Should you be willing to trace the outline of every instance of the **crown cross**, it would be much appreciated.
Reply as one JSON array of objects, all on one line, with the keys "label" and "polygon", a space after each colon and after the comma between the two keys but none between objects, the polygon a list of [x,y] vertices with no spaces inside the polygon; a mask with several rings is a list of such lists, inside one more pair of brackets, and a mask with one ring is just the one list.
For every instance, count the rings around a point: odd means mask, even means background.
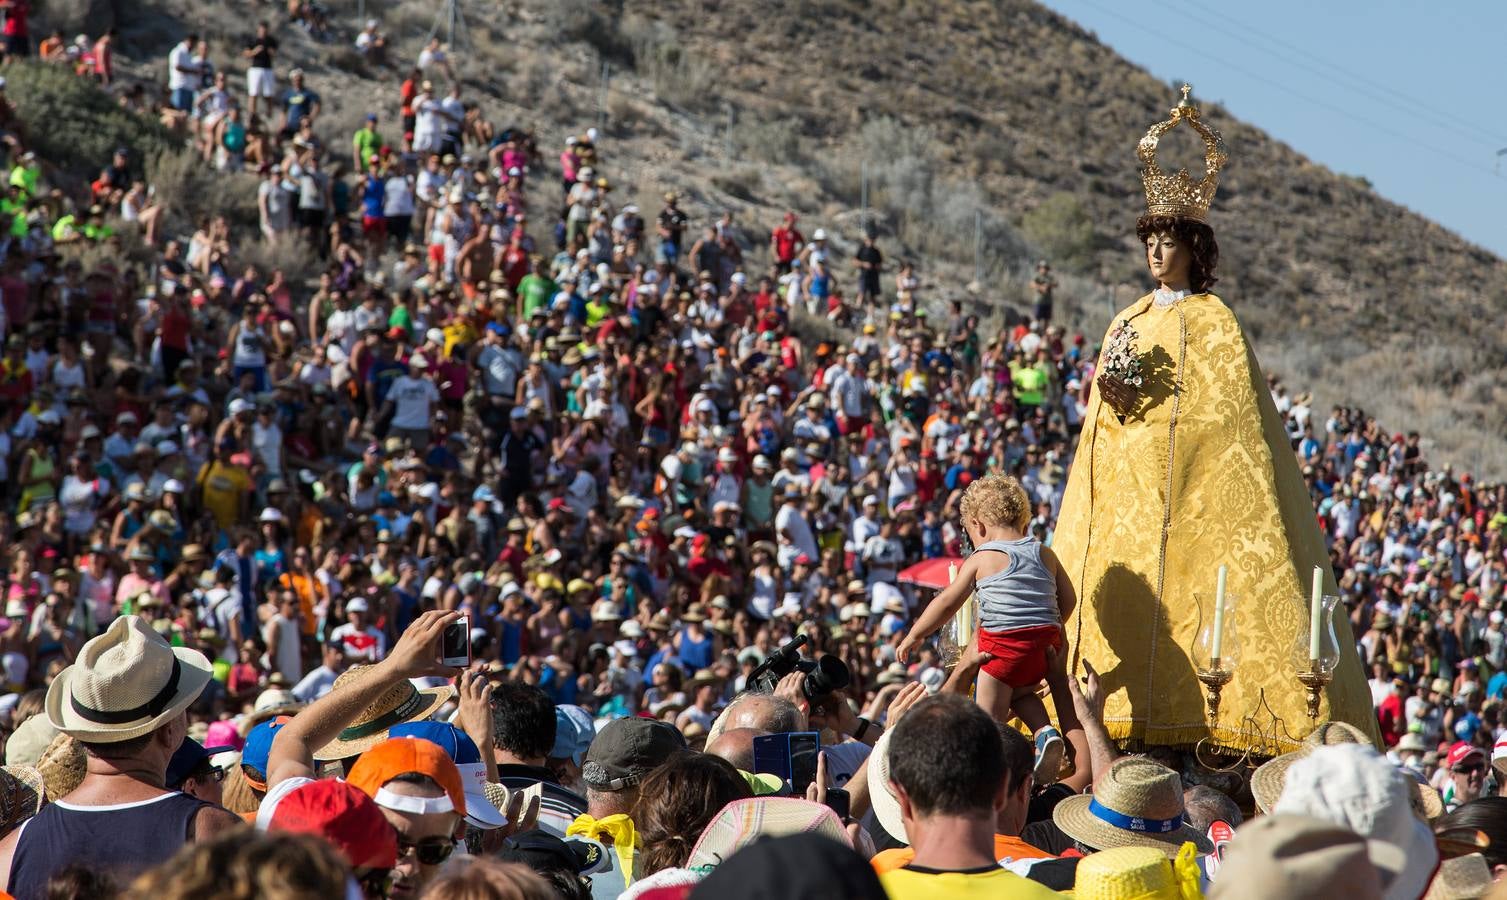
[{"label": "crown cross", "polygon": [[[1137,154],[1143,165],[1142,174],[1148,213],[1204,221],[1217,189],[1218,176],[1228,158],[1219,134],[1201,123],[1199,108],[1190,99],[1191,85],[1183,84],[1181,101],[1171,111],[1171,117],[1150,127],[1138,144]],[[1205,170],[1202,178],[1195,182],[1185,168],[1169,175],[1157,165],[1156,152],[1160,138],[1179,124],[1184,122],[1200,135],[1204,143]]]}]

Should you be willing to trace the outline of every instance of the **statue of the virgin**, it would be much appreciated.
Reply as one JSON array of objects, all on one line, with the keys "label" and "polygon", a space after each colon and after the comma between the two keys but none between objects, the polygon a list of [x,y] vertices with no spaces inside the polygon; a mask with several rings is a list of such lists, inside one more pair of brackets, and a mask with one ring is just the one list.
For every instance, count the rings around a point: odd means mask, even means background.
[{"label": "statue of the virgin", "polygon": [[[1116,315],[1103,346],[1094,390],[1069,478],[1053,548],[1075,586],[1079,602],[1066,627],[1073,660],[1086,659],[1100,672],[1107,699],[1104,719],[1111,736],[1126,745],[1192,747],[1205,737],[1221,748],[1288,750],[1319,721],[1344,720],[1376,736],[1376,721],[1346,617],[1334,616],[1339,658],[1313,720],[1293,663],[1294,645],[1307,625],[1309,588],[1315,567],[1321,568],[1324,593],[1338,594],[1322,534],[1292,446],[1256,358],[1233,311],[1213,292],[1219,250],[1206,216],[1226,155],[1218,135],[1203,124],[1184,87],[1183,101],[1139,142],[1148,207],[1136,227],[1156,289]],[[1218,721],[1210,725],[1191,650],[1210,614],[1193,595],[1213,596],[1220,565],[1227,565],[1233,616],[1241,636],[1241,659],[1223,690]],[[1156,164],[1157,139],[1183,122],[1204,139],[1205,177],[1194,182],[1185,170],[1167,175]]]}]

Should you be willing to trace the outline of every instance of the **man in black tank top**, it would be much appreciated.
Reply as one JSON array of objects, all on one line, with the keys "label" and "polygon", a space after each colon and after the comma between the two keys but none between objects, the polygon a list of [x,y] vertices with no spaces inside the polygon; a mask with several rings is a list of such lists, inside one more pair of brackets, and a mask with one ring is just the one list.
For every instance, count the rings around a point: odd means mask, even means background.
[{"label": "man in black tank top", "polygon": [[165,772],[187,729],[186,711],[213,675],[209,662],[196,650],[174,647],[134,614],[116,619],[103,634],[84,644],[76,663],[58,675],[49,689],[44,712],[51,724],[80,742],[88,754],[86,776],[77,789],[51,803],[0,843],[0,872],[8,892],[20,900],[44,897],[49,878],[67,866],[79,865],[113,876],[122,886],[143,871],[168,860],[187,842],[209,839],[240,821],[225,809],[165,787]]}]

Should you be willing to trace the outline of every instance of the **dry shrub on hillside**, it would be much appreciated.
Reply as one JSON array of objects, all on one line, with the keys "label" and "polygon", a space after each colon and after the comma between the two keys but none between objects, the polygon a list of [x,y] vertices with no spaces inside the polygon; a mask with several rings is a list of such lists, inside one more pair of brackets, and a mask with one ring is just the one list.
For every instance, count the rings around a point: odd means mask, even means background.
[{"label": "dry shrub on hillside", "polygon": [[763,162],[786,165],[804,165],[808,160],[801,143],[800,123],[795,119],[782,118],[771,120],[754,120],[738,125],[734,132],[733,141],[739,154]]},{"label": "dry shrub on hillside", "polygon": [[237,238],[256,234],[260,225],[256,205],[257,177],[246,173],[218,172],[207,167],[199,156],[191,151],[181,149],[162,153],[148,161],[147,180],[166,207],[165,235],[187,237],[204,216],[223,215]]},{"label": "dry shrub on hillside", "polygon": [[115,147],[126,144],[148,161],[174,145],[172,135],[156,121],[122,109],[114,99],[95,84],[73,74],[63,66],[21,60],[5,67],[7,92],[26,127],[26,141],[48,165],[76,177],[93,177],[109,163]]},{"label": "dry shrub on hillside", "polygon": [[1096,254],[1099,244],[1093,221],[1077,197],[1067,192],[1057,192],[1022,217],[1022,233],[1059,267],[1077,271],[1085,270],[1097,265]]},{"label": "dry shrub on hillside", "polygon": [[284,241],[274,246],[261,239],[248,239],[234,249],[238,265],[253,265],[264,274],[281,269],[289,282],[298,283],[316,277],[322,268],[318,255],[302,241]]}]

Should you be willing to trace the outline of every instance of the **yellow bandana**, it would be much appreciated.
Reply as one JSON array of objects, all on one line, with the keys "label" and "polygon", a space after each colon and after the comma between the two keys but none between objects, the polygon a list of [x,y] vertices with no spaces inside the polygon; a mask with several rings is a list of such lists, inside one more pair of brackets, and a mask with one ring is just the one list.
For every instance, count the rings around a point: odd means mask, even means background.
[{"label": "yellow bandana", "polygon": [[627,814],[615,814],[597,819],[585,813],[576,818],[566,831],[566,836],[582,836],[598,840],[605,836],[610,838],[612,846],[621,864],[625,886],[632,884],[634,871],[633,865],[635,852],[641,843],[632,820]]}]

